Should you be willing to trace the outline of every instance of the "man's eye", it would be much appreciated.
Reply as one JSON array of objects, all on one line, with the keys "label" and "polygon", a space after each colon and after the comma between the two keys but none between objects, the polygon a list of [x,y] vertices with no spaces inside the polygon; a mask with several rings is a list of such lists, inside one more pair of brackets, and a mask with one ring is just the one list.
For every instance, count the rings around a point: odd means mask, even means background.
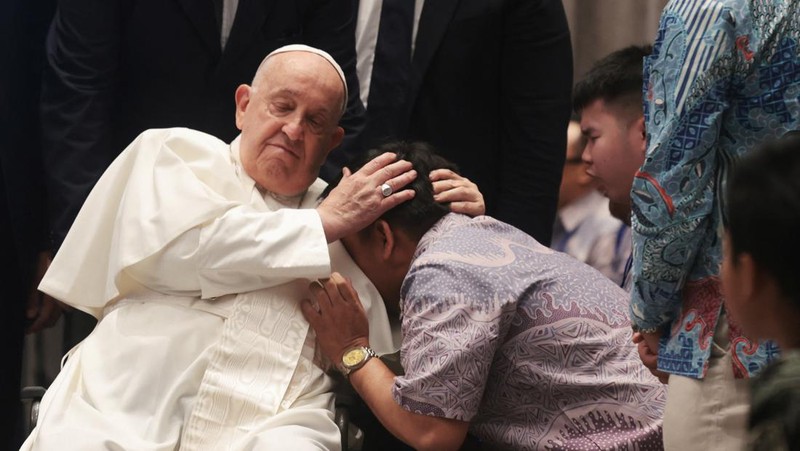
[{"label": "man's eye", "polygon": [[317,133],[321,131],[323,127],[323,123],[320,119],[312,117],[313,118],[307,118],[306,121],[309,126],[310,130],[315,133]]},{"label": "man's eye", "polygon": [[291,110],[291,106],[289,104],[283,103],[273,103],[271,108],[274,112],[279,113],[283,113],[287,112]]}]

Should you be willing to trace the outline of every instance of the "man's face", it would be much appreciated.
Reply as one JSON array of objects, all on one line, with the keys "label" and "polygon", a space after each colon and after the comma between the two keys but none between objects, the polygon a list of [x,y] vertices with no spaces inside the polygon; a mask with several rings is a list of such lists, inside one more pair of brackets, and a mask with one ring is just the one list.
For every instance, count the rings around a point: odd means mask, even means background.
[{"label": "man's face", "polygon": [[417,243],[395,233],[391,238],[387,240],[387,230],[377,227],[373,224],[363,231],[351,234],[340,240],[354,261],[378,290],[382,297],[390,315],[399,315],[399,306],[400,288],[410,266]]},{"label": "man's face", "polygon": [[236,125],[242,132],[240,148],[240,155],[244,170],[262,188],[280,195],[294,195],[302,193],[314,182],[328,153],[341,142],[343,131],[337,124],[340,117],[343,88],[341,80],[333,67],[320,56],[306,52],[290,52],[272,56],[252,86],[242,85],[236,91]]},{"label": "man's face", "polygon": [[582,158],[588,165],[587,173],[597,180],[599,190],[614,203],[630,206],[630,194],[634,176],[644,161],[646,142],[644,134],[643,116],[624,112],[622,107],[608,106],[601,98],[587,105],[581,112],[581,131],[588,140]]}]

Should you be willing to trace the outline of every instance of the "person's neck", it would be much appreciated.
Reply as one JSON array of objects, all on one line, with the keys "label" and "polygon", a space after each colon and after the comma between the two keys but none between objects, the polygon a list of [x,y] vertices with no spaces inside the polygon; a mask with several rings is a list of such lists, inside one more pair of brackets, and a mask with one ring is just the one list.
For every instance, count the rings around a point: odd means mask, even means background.
[{"label": "person's neck", "polygon": [[264,192],[280,203],[287,206],[295,206],[299,204],[300,200],[304,194],[304,193],[293,195],[283,195],[268,191],[265,190]]}]

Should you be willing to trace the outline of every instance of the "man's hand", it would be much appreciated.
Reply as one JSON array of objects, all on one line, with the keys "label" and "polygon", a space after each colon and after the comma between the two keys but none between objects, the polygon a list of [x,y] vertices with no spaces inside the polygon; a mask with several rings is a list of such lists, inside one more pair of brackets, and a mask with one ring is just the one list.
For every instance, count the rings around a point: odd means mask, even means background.
[{"label": "man's hand", "polygon": [[664,384],[668,384],[669,373],[662,372],[657,369],[658,347],[658,343],[661,337],[661,332],[651,333],[634,332],[633,337],[633,343],[637,344],[638,352],[640,358],[645,367]]},{"label": "man's hand", "polygon": [[338,273],[334,272],[329,279],[311,284],[310,289],[316,301],[316,308],[313,302],[307,299],[302,302],[301,307],[304,315],[316,333],[318,342],[325,356],[335,363],[341,362],[342,355],[348,348],[356,346],[369,346],[368,337],[369,333],[367,316],[357,294],[353,288],[351,282]]},{"label": "man's hand", "polygon": [[66,305],[43,293],[37,290],[39,284],[49,266],[52,259],[49,252],[40,252],[38,256],[36,269],[33,282],[28,294],[26,313],[26,319],[28,323],[26,330],[27,334],[36,333],[44,329],[52,327],[58,320],[61,316],[63,311],[68,308]]},{"label": "man's hand", "polygon": [[[360,170],[353,174],[345,167],[342,180],[317,207],[328,242],[332,242],[362,229],[376,220],[386,211],[414,197],[414,190],[400,190],[417,177],[410,162],[402,160],[396,161],[396,155],[392,153],[384,153],[363,166]],[[385,196],[381,191],[382,184],[388,184],[391,188],[392,194]]]},{"label": "man's hand", "polygon": [[434,200],[441,203],[449,202],[451,211],[468,215],[473,217],[485,214],[485,206],[484,199],[476,184],[448,169],[438,169],[431,172],[429,176],[433,186],[434,196]]}]

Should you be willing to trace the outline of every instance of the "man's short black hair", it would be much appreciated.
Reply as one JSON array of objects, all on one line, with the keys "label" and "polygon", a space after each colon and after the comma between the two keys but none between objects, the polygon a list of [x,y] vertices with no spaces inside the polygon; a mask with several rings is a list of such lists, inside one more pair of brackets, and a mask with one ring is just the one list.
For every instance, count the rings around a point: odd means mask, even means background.
[{"label": "man's short black hair", "polygon": [[791,131],[778,140],[766,144],[742,158],[737,164],[728,182],[727,189],[728,232],[733,257],[745,252],[751,255],[757,266],[774,277],[780,289],[786,297],[793,300],[796,307],[800,308],[800,283],[798,257],[800,253],[800,131]]},{"label": "man's short black hair", "polygon": [[652,48],[649,44],[644,46],[630,46],[613,52],[595,63],[582,80],[577,83],[574,89],[573,100],[573,107],[578,113],[591,103],[599,99],[607,103],[638,103],[641,110],[643,82],[643,58],[651,53]]},{"label": "man's short black hair", "polygon": [[409,161],[417,172],[417,176],[415,180],[402,189],[411,189],[415,190],[415,196],[411,200],[404,202],[388,211],[381,217],[391,225],[402,229],[416,239],[420,238],[437,222],[450,211],[449,204],[435,201],[433,197],[433,187],[429,177],[430,172],[436,169],[448,169],[458,173],[458,169],[456,165],[437,154],[432,146],[423,142],[405,142],[399,141],[387,143],[369,151],[348,166],[354,173],[372,159],[386,152],[392,152],[396,154],[398,159]]}]

